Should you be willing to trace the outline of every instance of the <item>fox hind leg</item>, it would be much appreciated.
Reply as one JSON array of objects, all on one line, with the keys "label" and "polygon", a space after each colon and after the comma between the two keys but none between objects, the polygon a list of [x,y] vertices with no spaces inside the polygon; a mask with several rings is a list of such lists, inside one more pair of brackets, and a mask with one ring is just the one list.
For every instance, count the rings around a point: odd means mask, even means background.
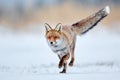
[{"label": "fox hind leg", "polygon": [[71,60],[69,64],[69,66],[73,66],[74,60],[75,60],[74,55],[74,48],[72,48]]},{"label": "fox hind leg", "polygon": [[74,56],[74,52],[75,48],[76,37],[75,37],[73,42],[73,46],[70,48],[71,54],[71,60],[69,64],[69,66],[73,66],[74,60],[75,60]]}]

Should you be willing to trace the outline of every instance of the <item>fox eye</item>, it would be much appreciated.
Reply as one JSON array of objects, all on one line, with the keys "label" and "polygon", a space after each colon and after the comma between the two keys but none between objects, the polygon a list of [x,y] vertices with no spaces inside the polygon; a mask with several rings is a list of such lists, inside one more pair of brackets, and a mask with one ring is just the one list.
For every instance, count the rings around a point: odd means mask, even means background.
[{"label": "fox eye", "polygon": [[55,36],[56,39],[60,37],[56,36]]},{"label": "fox eye", "polygon": [[52,37],[49,36],[46,38],[50,39]]}]

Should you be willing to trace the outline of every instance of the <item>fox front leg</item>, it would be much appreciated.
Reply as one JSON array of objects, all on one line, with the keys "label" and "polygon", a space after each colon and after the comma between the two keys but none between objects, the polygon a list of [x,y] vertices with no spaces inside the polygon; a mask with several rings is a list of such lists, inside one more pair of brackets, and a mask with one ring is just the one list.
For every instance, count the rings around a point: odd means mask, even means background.
[{"label": "fox front leg", "polygon": [[66,73],[67,63],[68,58],[69,60],[70,54],[71,53],[67,53],[66,55],[61,58],[58,56],[60,59],[60,61],[58,66],[60,69],[63,65],[63,70],[59,73]]},{"label": "fox front leg", "polygon": [[65,64],[68,59],[69,59],[70,55],[68,52],[66,55],[62,57],[59,63],[58,67],[61,68],[64,64],[64,62]]},{"label": "fox front leg", "polygon": [[67,65],[67,61],[65,64],[64,62],[64,65],[63,70],[59,73],[66,73]]}]

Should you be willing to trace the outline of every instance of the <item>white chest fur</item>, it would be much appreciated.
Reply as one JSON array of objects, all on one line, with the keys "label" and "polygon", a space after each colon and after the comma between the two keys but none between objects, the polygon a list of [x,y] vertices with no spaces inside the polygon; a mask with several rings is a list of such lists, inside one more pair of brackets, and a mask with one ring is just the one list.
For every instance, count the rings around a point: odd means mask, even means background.
[{"label": "white chest fur", "polygon": [[65,41],[63,41],[58,45],[53,46],[49,45],[49,46],[52,50],[54,52],[62,57],[63,56],[67,54],[68,50],[67,51],[67,46]]}]

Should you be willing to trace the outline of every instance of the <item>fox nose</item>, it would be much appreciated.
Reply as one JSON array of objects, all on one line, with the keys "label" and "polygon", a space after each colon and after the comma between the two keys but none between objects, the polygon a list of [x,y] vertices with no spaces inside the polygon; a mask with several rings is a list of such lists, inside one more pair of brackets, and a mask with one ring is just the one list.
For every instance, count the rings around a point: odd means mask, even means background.
[{"label": "fox nose", "polygon": [[53,42],[50,42],[50,44],[53,44]]},{"label": "fox nose", "polygon": [[53,42],[50,42],[50,44],[53,44]]},{"label": "fox nose", "polygon": [[50,42],[51,45],[55,45],[57,43],[55,42]]}]

